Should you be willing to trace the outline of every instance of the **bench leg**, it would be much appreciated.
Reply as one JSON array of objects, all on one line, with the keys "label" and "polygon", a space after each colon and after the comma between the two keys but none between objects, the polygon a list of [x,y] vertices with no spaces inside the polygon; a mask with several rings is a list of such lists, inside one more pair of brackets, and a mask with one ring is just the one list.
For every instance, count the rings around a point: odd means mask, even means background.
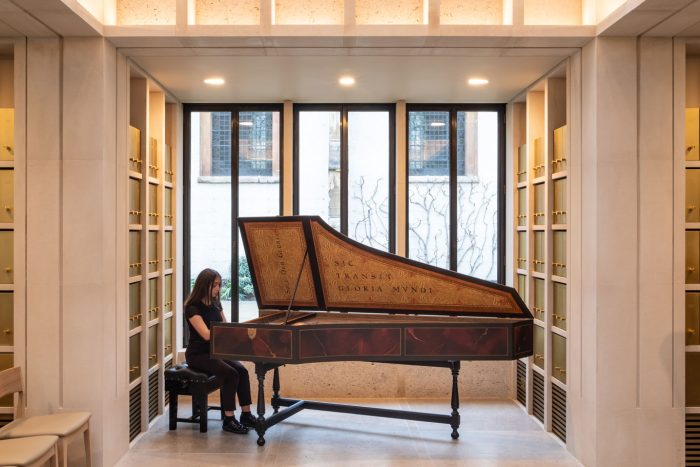
[{"label": "bench leg", "polygon": [[[193,402],[197,407],[199,418],[200,428],[200,432],[203,433],[207,432],[208,426],[208,395],[205,390],[204,392],[198,392],[192,396]],[[196,403],[194,402],[196,399]]]},{"label": "bench leg", "polygon": [[177,426],[178,399],[178,395],[176,391],[170,389],[169,394],[169,406],[170,404],[169,413],[169,430],[176,430]]}]

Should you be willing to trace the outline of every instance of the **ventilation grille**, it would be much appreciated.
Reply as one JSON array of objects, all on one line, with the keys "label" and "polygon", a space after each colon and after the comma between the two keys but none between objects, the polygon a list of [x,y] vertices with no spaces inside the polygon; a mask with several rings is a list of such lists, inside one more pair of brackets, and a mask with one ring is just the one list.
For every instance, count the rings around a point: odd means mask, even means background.
[{"label": "ventilation grille", "polygon": [[129,396],[129,440],[132,442],[141,431],[141,386],[140,384],[131,389]]},{"label": "ventilation grille", "polygon": [[527,367],[524,362],[519,360],[517,363],[516,386],[517,386],[517,400],[524,406],[526,406],[527,396],[527,380],[526,375]]},{"label": "ventilation grille", "polygon": [[[169,391],[164,391],[164,407],[169,405]],[[172,359],[165,363],[164,369],[167,370],[173,367],[173,361]]]},{"label": "ventilation grille", "polygon": [[533,372],[533,414],[540,422],[544,423],[544,377],[537,372]]},{"label": "ventilation grille", "polygon": [[694,414],[686,414],[685,437],[685,446],[686,466],[689,467],[700,466],[700,414]]},{"label": "ventilation grille", "polygon": [[158,414],[158,407],[159,385],[158,370],[152,372],[149,376],[148,380],[149,384],[149,409],[148,416],[149,422],[153,420]]},{"label": "ventilation grille", "polygon": [[563,441],[566,442],[566,391],[554,384],[552,384],[552,432]]}]

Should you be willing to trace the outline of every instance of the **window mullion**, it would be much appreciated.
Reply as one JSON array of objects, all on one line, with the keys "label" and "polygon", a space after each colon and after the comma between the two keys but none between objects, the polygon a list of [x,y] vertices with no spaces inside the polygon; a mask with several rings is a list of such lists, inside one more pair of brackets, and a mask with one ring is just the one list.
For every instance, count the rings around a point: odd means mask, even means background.
[{"label": "window mullion", "polygon": [[239,133],[239,109],[233,108],[231,111],[231,217],[232,221],[231,246],[231,322],[239,322],[238,277],[239,266],[238,243],[238,234],[237,223],[239,212],[239,143],[238,139]]},{"label": "window mullion", "polygon": [[349,208],[348,203],[348,192],[349,194],[348,183],[349,179],[348,172],[349,167],[348,160],[349,147],[348,142],[348,111],[346,106],[342,106],[340,111],[341,113],[341,152],[340,156],[341,176],[341,198],[340,202],[341,226],[341,231],[343,234],[348,235],[348,212]]},{"label": "window mullion", "polygon": [[455,108],[450,108],[449,121],[449,186],[450,198],[449,202],[450,214],[449,227],[450,225],[449,240],[449,262],[451,270],[456,271],[458,266],[457,261],[457,230],[458,196],[457,176],[457,112]]}]

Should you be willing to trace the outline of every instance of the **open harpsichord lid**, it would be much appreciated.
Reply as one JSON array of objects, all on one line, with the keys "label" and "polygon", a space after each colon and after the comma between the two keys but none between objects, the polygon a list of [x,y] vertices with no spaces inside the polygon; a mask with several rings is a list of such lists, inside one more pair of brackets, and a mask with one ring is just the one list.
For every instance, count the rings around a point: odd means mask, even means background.
[{"label": "open harpsichord lid", "polygon": [[410,313],[464,316],[484,316],[510,318],[532,318],[531,313],[513,288],[424,264],[365,246],[336,231],[318,216],[239,218],[239,224],[255,290],[258,306],[262,309],[287,309],[293,296],[292,310],[330,310],[387,313]]}]

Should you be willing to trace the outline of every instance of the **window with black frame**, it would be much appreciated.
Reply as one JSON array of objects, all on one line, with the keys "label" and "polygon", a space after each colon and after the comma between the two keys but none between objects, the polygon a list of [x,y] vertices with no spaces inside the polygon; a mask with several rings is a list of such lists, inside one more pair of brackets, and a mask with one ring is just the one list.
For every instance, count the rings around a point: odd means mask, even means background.
[{"label": "window with black frame", "polygon": [[386,251],[394,251],[394,135],[394,107],[389,105],[295,105],[295,153],[294,162],[295,184],[294,200],[296,213],[304,215],[319,215],[333,227],[365,245]]},{"label": "window with black frame", "polygon": [[408,105],[407,196],[408,218],[407,232],[408,256],[419,261],[491,281],[500,281],[503,277],[503,262],[500,258],[503,250],[503,235],[499,226],[503,224],[503,190],[498,188],[503,184],[503,106],[478,106],[472,105],[454,106]]},{"label": "window with black frame", "polygon": [[189,290],[199,272],[205,268],[216,269],[222,276],[221,299],[227,319],[245,321],[258,315],[251,278],[236,222],[239,217],[262,216],[273,216],[281,214],[281,163],[282,105],[207,105],[185,105],[185,168],[186,172],[185,195],[185,291]]}]

